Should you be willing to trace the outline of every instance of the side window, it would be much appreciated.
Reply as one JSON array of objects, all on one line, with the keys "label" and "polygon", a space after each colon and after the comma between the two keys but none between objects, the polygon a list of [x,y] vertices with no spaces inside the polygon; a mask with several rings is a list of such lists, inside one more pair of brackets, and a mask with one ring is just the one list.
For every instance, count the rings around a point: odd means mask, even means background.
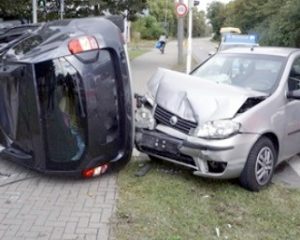
[{"label": "side window", "polygon": [[84,153],[86,145],[84,130],[85,118],[85,112],[82,95],[82,81],[78,73],[74,67],[67,62],[64,58],[61,58],[36,64],[36,72],[40,104],[42,113],[42,117],[45,125],[47,145],[48,147],[48,155],[50,162],[63,163],[80,161]]},{"label": "side window", "polygon": [[295,90],[299,90],[300,88],[300,58],[299,58],[297,59],[296,59],[292,66],[289,76],[288,83],[288,87],[289,91]]}]

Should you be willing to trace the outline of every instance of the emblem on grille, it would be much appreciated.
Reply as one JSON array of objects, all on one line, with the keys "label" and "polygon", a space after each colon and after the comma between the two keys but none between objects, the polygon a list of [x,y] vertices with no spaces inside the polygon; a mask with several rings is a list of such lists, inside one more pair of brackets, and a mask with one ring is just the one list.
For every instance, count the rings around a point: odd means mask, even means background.
[{"label": "emblem on grille", "polygon": [[172,126],[175,126],[177,124],[178,120],[179,119],[175,116],[172,116],[169,121]]}]

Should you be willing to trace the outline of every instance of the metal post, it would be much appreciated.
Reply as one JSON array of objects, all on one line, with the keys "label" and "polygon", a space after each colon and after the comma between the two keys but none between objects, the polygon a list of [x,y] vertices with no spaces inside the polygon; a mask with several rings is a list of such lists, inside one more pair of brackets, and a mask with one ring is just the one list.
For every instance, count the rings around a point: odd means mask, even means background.
[{"label": "metal post", "polygon": [[[183,47],[184,31],[184,18],[182,17],[178,17],[177,31],[178,47],[178,64],[183,64]],[[183,3],[183,0],[179,0],[179,3]]]},{"label": "metal post", "polygon": [[37,0],[32,0],[32,21],[33,23],[37,23]]},{"label": "metal post", "polygon": [[124,39],[127,45],[128,42],[129,44],[129,32],[128,17],[128,10],[125,10],[124,15],[125,13],[124,24],[124,34],[123,32]]},{"label": "metal post", "polygon": [[165,9],[164,24],[164,29],[166,34],[167,30],[167,16],[168,12],[167,5],[168,7],[167,2],[169,0],[165,0]]},{"label": "metal post", "polygon": [[186,72],[188,75],[191,71],[192,53],[192,30],[193,10],[193,0],[189,0],[189,11],[188,28],[188,42],[187,55],[187,59]]},{"label": "metal post", "polygon": [[64,17],[64,0],[60,0],[60,18],[63,19]]}]

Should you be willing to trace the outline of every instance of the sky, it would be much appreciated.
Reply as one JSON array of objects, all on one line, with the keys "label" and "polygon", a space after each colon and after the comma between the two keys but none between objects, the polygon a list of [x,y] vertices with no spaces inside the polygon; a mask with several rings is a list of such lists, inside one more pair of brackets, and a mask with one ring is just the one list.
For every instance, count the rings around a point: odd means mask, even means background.
[{"label": "sky", "polygon": [[[200,0],[200,2],[199,9],[205,11],[206,11],[206,9],[209,4],[214,1],[218,1],[223,3],[227,3],[232,0]],[[183,0],[187,2],[189,1],[185,0]]]},{"label": "sky", "polygon": [[[207,6],[212,2],[217,0],[200,0],[200,3],[199,8],[204,11],[206,11]],[[231,0],[218,0],[218,1],[223,3],[227,3]]]}]

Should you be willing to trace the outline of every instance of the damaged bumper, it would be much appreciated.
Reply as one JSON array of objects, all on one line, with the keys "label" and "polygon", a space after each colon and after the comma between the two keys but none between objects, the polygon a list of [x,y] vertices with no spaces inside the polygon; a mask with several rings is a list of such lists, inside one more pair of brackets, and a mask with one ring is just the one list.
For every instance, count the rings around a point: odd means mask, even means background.
[{"label": "damaged bumper", "polygon": [[235,178],[239,176],[244,166],[250,150],[253,145],[257,140],[259,136],[256,134],[239,134],[226,139],[218,140],[207,140],[194,137],[175,131],[171,128],[158,125],[156,130],[137,129],[135,139],[138,150],[150,155],[187,167],[193,170],[195,175],[205,177],[225,179]]}]

